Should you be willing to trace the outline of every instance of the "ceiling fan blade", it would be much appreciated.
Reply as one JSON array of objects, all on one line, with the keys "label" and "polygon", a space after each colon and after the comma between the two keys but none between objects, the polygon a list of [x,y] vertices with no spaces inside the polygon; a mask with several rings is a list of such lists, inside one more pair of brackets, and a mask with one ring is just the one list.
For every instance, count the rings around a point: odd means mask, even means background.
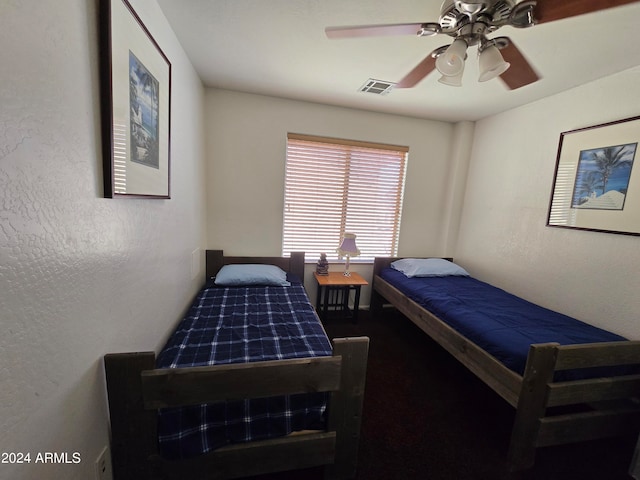
[{"label": "ceiling fan blade", "polygon": [[423,24],[421,23],[411,23],[407,24],[370,25],[360,26],[326,27],[325,32],[328,38],[332,39],[341,38],[354,38],[374,36],[407,35],[417,35]]},{"label": "ceiling fan blade", "polygon": [[513,90],[535,82],[539,80],[539,76],[524,56],[510,39],[509,44],[500,51],[505,61],[510,63],[510,66],[500,77],[509,89]]},{"label": "ceiling fan blade", "polygon": [[538,0],[534,10],[534,16],[537,23],[544,23],[593,12],[636,2],[639,0]]},{"label": "ceiling fan blade", "polygon": [[410,88],[414,86],[435,69],[435,57],[430,53],[427,57],[422,60],[417,66],[395,85],[396,88]]}]

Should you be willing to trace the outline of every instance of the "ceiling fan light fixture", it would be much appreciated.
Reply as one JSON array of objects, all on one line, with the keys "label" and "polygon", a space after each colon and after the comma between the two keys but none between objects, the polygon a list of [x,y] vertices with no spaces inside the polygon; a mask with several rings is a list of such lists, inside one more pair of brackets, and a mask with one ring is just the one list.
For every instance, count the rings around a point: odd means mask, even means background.
[{"label": "ceiling fan light fixture", "polygon": [[443,54],[439,55],[436,61],[436,68],[442,75],[451,77],[454,76],[461,75],[464,69],[466,51],[468,46],[466,42],[462,39],[456,39],[447,49]]},{"label": "ceiling fan light fixture", "polygon": [[459,75],[453,76],[446,76],[442,75],[438,80],[438,82],[448,86],[461,87],[462,85],[462,71]]},{"label": "ceiling fan light fixture", "polygon": [[484,82],[492,79],[502,74],[510,67],[510,63],[505,62],[499,50],[494,44],[480,51],[479,60],[479,68],[480,72],[478,80],[480,82]]}]

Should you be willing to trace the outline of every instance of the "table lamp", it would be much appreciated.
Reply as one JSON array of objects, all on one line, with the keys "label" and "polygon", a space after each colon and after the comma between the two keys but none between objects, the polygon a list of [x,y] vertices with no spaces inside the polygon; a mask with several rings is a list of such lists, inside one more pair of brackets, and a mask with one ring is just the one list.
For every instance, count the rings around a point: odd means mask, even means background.
[{"label": "table lamp", "polygon": [[356,245],[356,235],[352,233],[344,233],[341,245],[336,250],[340,257],[346,256],[345,271],[343,275],[346,276],[350,276],[351,275],[349,271],[350,263],[350,257],[358,256],[360,252]]}]

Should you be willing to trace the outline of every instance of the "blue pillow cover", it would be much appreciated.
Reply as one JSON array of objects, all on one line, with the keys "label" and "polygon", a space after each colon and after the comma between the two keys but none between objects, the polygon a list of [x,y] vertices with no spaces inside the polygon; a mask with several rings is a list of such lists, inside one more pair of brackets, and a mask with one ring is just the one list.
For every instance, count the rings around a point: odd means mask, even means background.
[{"label": "blue pillow cover", "polygon": [[394,261],[391,264],[391,268],[398,270],[408,277],[428,277],[451,276],[469,276],[468,272],[453,262],[439,258],[429,258],[425,259],[415,258],[407,258]]},{"label": "blue pillow cover", "polygon": [[266,286],[289,286],[291,285],[287,278],[286,272],[274,265],[252,264],[234,264],[222,266],[215,279],[214,283],[219,286],[251,286],[255,285]]}]

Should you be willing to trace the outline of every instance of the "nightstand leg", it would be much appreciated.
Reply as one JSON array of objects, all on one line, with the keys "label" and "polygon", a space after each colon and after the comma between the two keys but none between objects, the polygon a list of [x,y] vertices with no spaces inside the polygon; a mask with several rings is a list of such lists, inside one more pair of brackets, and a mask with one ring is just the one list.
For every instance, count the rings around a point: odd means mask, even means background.
[{"label": "nightstand leg", "polygon": [[318,283],[317,287],[316,298],[316,310],[319,316],[320,316],[321,312],[321,302],[322,288],[320,284]]},{"label": "nightstand leg", "polygon": [[349,305],[350,291],[350,287],[348,286],[341,289],[342,299],[342,315],[346,318],[348,318],[349,314]]},{"label": "nightstand leg", "polygon": [[330,288],[325,286],[324,291],[324,304],[321,318],[324,320],[328,319],[327,318],[328,310],[329,298]]},{"label": "nightstand leg", "polygon": [[359,285],[355,287],[355,296],[354,303],[353,320],[356,324],[358,320],[359,304],[361,288]]}]

